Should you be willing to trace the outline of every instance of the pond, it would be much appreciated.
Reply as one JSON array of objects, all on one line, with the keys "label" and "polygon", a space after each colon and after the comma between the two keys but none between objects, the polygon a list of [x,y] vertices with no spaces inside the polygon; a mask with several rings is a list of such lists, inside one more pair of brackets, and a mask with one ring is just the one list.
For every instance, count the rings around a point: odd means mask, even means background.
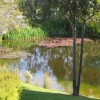
[{"label": "pond", "polygon": [[[65,47],[47,48],[41,47],[34,45],[37,43],[33,41],[27,41],[23,42],[17,41],[2,41],[2,43],[0,45],[1,47],[8,48],[13,48],[13,50],[21,50],[32,54],[29,56],[24,58],[14,59],[0,59],[0,69],[5,68],[6,68],[10,71],[12,71],[17,72],[20,77],[21,81],[25,82],[29,84],[33,84],[33,85],[45,88],[54,89],[60,91],[66,92],[70,94],[72,94],[72,47]],[[81,83],[81,87],[80,94],[83,95],[87,96],[96,97],[100,98],[100,41],[93,41],[95,42],[85,43],[84,47],[83,66],[82,78]],[[77,49],[77,68],[79,64],[79,53],[80,47],[78,44]]]}]

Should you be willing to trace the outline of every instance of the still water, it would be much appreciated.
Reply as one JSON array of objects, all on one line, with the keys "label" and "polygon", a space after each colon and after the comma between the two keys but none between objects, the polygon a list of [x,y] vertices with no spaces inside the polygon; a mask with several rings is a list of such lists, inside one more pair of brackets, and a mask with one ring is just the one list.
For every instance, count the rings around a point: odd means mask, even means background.
[{"label": "still water", "polygon": [[[27,41],[22,43],[23,42],[13,41],[3,41],[1,44],[1,46],[7,48],[9,47],[14,49],[15,50],[20,50],[28,52],[32,54],[31,56],[25,58],[15,59],[0,59],[0,67],[5,67],[10,71],[12,71],[17,72],[20,77],[21,81],[25,82],[29,84],[33,84],[33,85],[46,88],[53,89],[66,92],[70,94],[72,93],[72,47],[67,47],[51,48],[53,49],[41,47],[34,45],[34,41],[28,42]],[[94,41],[96,42],[86,43],[85,42],[84,49],[83,64],[83,68],[81,84],[81,89],[80,93],[81,95],[85,95],[93,97],[99,97],[100,99],[100,41]],[[77,49],[77,67],[78,69],[79,61],[79,53],[80,47],[78,44]]]}]

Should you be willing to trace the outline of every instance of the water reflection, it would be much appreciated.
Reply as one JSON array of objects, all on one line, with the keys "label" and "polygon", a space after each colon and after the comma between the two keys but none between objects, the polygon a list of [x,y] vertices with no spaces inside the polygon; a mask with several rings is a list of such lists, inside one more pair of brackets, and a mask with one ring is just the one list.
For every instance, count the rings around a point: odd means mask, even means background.
[{"label": "water reflection", "polygon": [[[14,71],[19,74],[20,77],[23,82],[26,82],[38,86],[46,88],[55,89],[61,91],[65,91],[69,93],[72,93],[72,48],[70,47],[66,47],[54,48],[50,49],[36,46],[32,47],[30,47],[28,51],[32,53],[32,56],[25,58],[9,60],[0,60],[0,65],[3,66],[7,67],[10,71]],[[95,42],[86,44],[85,43],[84,52],[83,71],[81,89],[81,94],[95,96],[100,97],[99,92],[100,94],[100,49],[99,42]],[[77,64],[79,61],[79,45],[77,48]]]},{"label": "water reflection", "polygon": [[[61,50],[63,49],[58,49],[58,47],[56,50],[60,51],[60,57],[58,53],[54,54],[55,50],[56,49],[47,49],[39,47],[34,47],[33,52],[33,53],[32,57],[30,57],[23,59],[20,60],[20,66],[23,66],[21,70],[22,72],[21,71],[21,76],[25,76],[20,78],[25,82],[28,81],[28,79],[25,78],[27,77],[31,77],[31,79],[29,79],[29,81],[31,84],[35,84],[34,85],[43,87],[48,88],[54,89],[62,91],[64,91],[64,87],[56,81],[59,79],[64,79],[66,81],[70,80],[72,70],[71,66],[68,66],[66,67],[67,64],[70,65],[70,61],[69,57],[66,58],[67,55],[64,55],[63,52],[61,54]],[[26,76],[26,73],[28,73],[28,76]],[[57,70],[56,68],[57,65]],[[66,48],[62,48],[64,49]]]}]

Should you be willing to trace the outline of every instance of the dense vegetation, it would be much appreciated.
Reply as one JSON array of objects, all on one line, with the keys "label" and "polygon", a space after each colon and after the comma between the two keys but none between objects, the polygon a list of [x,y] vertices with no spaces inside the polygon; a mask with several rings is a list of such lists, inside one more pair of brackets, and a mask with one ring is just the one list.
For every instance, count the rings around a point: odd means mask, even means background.
[{"label": "dense vegetation", "polygon": [[[68,5],[69,5],[67,0],[34,0],[30,0],[30,2],[27,0],[25,1],[21,0],[17,0],[17,4],[19,8],[20,11],[23,12],[23,16],[25,16],[25,22],[29,25],[23,28],[19,27],[13,27],[5,33],[9,35],[5,35],[4,34],[3,39],[19,39],[17,38],[27,39],[47,36],[56,37],[58,36],[63,37],[68,36],[72,36],[71,26],[70,21],[68,18]],[[100,38],[100,13],[97,13],[93,18],[86,23],[86,32],[85,36],[88,37],[93,37]],[[77,23],[77,37],[80,37],[82,26],[81,19],[77,19],[79,20]],[[100,3],[98,0],[98,8]]]},{"label": "dense vegetation", "polygon": [[9,31],[5,34],[3,35],[2,39],[5,39],[3,40],[8,39],[13,40],[18,39],[16,40],[25,39],[32,39],[33,37],[36,38],[40,38],[41,36],[41,38],[45,36],[45,32],[39,27],[33,27],[35,28],[29,27],[25,28],[21,28],[15,29],[15,28]]},{"label": "dense vegetation", "polygon": [[20,80],[16,74],[12,72],[8,72],[7,70],[3,70],[2,73],[0,70],[0,100],[19,100],[21,89],[21,84]]},{"label": "dense vegetation", "polygon": [[[74,3],[69,0],[25,0],[15,0],[12,6],[12,2],[4,0],[2,0],[0,3],[2,11],[0,13],[0,22],[1,22],[0,26],[4,28],[2,28],[0,29],[0,33],[3,32],[2,39],[5,40],[13,40],[18,39],[16,40],[27,39],[42,38],[46,36],[53,37],[65,37],[72,36],[72,23],[74,22],[73,20],[74,18],[69,15],[72,15],[68,13],[73,13],[73,6],[71,6],[75,4],[71,4],[69,3]],[[6,71],[1,71],[0,80],[0,99],[5,100],[18,100],[21,87],[21,84],[19,79],[15,73],[9,72],[5,70]],[[100,38],[100,11],[99,13],[100,7],[100,1],[98,0],[97,5],[99,10],[93,14],[96,16],[94,16],[85,23],[86,25],[86,32],[85,37],[98,38]],[[90,13],[91,15],[92,9],[90,9],[93,5],[90,3],[91,6],[89,6],[90,8],[82,9],[84,8],[82,4],[79,0],[76,1],[78,1],[80,5],[76,5],[83,7],[79,13],[76,14],[78,15],[73,17],[75,17],[77,21],[76,21],[74,29],[76,28],[77,32],[77,37],[80,37],[82,30],[82,20],[79,15],[80,12],[82,12],[82,17],[84,18],[83,14],[84,15],[88,17]],[[33,96],[31,97],[29,92],[29,94],[25,91],[28,95],[25,95],[24,98],[22,93],[22,98],[29,99],[30,98],[33,98]],[[51,97],[51,94],[44,94],[46,98]],[[53,95],[53,98],[50,99],[58,99],[57,96]],[[2,23],[10,23],[6,26]],[[65,100],[64,96],[58,95],[61,96],[61,100],[63,97]],[[81,9],[80,8],[75,10],[78,12],[77,10]],[[8,13],[6,10],[8,7]],[[23,21],[19,21],[20,18]],[[6,12],[5,13],[1,13],[4,12],[5,10]],[[71,19],[73,21],[70,23]],[[36,93],[34,96],[37,96]],[[42,93],[41,98],[43,94],[44,93]],[[87,2],[85,0],[83,1]],[[94,4],[95,6],[95,1]],[[7,7],[6,9],[5,8],[6,7]],[[3,17],[3,21],[2,19]],[[24,18],[24,22],[23,20]],[[1,35],[0,37],[1,39]]]}]

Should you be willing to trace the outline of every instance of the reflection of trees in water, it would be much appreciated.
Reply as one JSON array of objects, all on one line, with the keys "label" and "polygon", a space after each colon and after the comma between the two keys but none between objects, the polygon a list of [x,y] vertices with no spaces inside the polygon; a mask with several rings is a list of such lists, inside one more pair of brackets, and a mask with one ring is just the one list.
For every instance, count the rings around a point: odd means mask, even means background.
[{"label": "reflection of trees in water", "polygon": [[2,47],[7,48],[13,48],[15,50],[20,50],[31,47],[34,43],[36,41],[30,40],[28,40],[24,42],[23,40],[15,40],[17,41],[13,40],[9,40],[11,41],[6,40],[4,41],[2,41]]},{"label": "reflection of trees in water", "polygon": [[51,82],[52,80],[48,72],[44,72],[44,88],[50,88],[51,86]]},{"label": "reflection of trees in water", "polygon": [[[26,59],[21,59],[20,66],[23,66],[22,69],[24,72],[28,70],[33,76],[32,81],[30,82],[32,82],[36,85],[49,88],[51,87],[51,88],[53,87],[60,88],[62,87],[58,85],[57,81],[58,79],[63,80],[70,80],[71,78],[72,69],[70,65],[72,64],[72,60],[71,56],[68,56],[68,51],[66,51],[66,48],[62,48],[48,49],[41,47],[35,47],[37,48],[33,48],[33,53],[32,57],[24,58]],[[25,75],[25,77],[24,80],[26,77]]]},{"label": "reflection of trees in water", "polygon": [[82,78],[83,82],[90,83],[88,84],[95,85],[100,85],[100,70],[99,70],[95,68],[91,68],[87,67],[89,68],[83,68],[83,73]]},{"label": "reflection of trees in water", "polygon": [[[34,82],[34,84],[39,86],[46,87],[56,87],[52,84],[56,84],[61,83],[57,81],[61,80],[62,82],[62,80],[66,82],[71,80],[72,76],[72,56],[71,47],[64,47],[54,48],[50,49],[42,47],[34,47],[32,50],[33,53],[31,57],[25,58],[23,58],[19,60],[18,59],[12,60],[0,60],[0,65],[2,66],[6,66],[9,70],[14,71],[20,73],[20,76],[23,81],[26,82],[26,80],[30,82]],[[84,51],[84,57],[83,68],[83,72],[82,81],[93,85],[100,85],[100,81],[99,76],[100,78],[100,72],[99,68],[100,68],[99,64],[100,60],[100,49],[99,42],[97,43],[91,43],[85,44]],[[27,80],[25,74],[28,70],[31,75],[32,75],[32,79],[31,80]],[[77,48],[77,60],[78,60],[79,54],[78,49],[80,48]],[[45,85],[49,83],[51,84],[47,85]],[[59,86],[55,85],[58,87],[61,87]],[[78,61],[76,62],[78,63]],[[46,74],[47,73],[49,74]]]},{"label": "reflection of trees in water", "polygon": [[66,50],[67,49],[59,49],[57,48],[52,50],[53,53],[52,53],[50,58],[48,62],[48,63],[51,67],[53,70],[53,72],[58,78],[63,79],[65,78],[65,76],[69,77],[69,73],[72,69],[70,65],[72,64],[71,60],[72,60],[70,56],[67,55]]},{"label": "reflection of trees in water", "polygon": [[[32,74],[34,74],[40,71],[40,72],[44,74],[47,71],[50,76],[54,76],[58,79],[56,80],[71,80],[72,76],[72,61],[71,52],[71,48],[66,47],[56,48],[51,49],[40,47],[34,47],[33,49],[33,53],[32,57],[24,58],[26,59],[21,59],[19,64],[17,64],[18,62],[11,65],[10,69],[11,69],[15,68],[12,66],[19,67],[21,71],[20,73],[22,73],[21,76],[23,76],[24,72],[28,70]],[[100,53],[95,53],[98,51],[99,47],[98,48],[94,48],[95,46],[93,45],[89,46],[90,48],[90,50],[88,49],[88,45],[85,45],[85,49],[83,49],[87,52],[83,52],[85,53],[83,54],[87,56],[84,56],[83,69],[83,75],[82,80],[83,82],[87,82],[93,84],[98,84],[100,83],[99,76],[99,69],[98,71],[99,66],[98,62],[100,61],[99,58],[98,54]],[[79,53],[78,51],[78,47],[77,49],[77,61],[78,59]],[[92,55],[90,55],[92,52],[92,50],[94,54]],[[25,78],[22,79],[25,80]],[[95,82],[93,81],[94,79],[95,81]],[[36,82],[39,83],[39,82],[40,81]],[[78,64],[78,61],[77,62]]]},{"label": "reflection of trees in water", "polygon": [[100,46],[98,40],[97,42],[87,43],[89,44],[86,43],[84,47],[84,52],[83,67],[84,67],[83,70],[83,75],[82,80],[88,83],[96,85],[100,85],[100,77],[99,79],[100,75]]},{"label": "reflection of trees in water", "polygon": [[27,70],[25,73],[26,81],[26,83],[30,83],[32,79],[32,73],[31,75],[30,71]]},{"label": "reflection of trees in water", "polygon": [[84,66],[87,66],[93,68],[93,67],[98,68],[96,67],[100,68],[100,47],[99,42],[94,42],[90,44],[85,44],[84,53]]},{"label": "reflection of trees in water", "polygon": [[32,57],[27,59],[28,63],[28,64],[30,67],[28,69],[34,72],[39,71],[37,70],[45,71],[49,71],[47,72],[52,73],[56,76],[58,77],[56,78],[63,78],[64,80],[65,76],[67,80],[69,75],[70,77],[69,79],[72,77],[70,76],[72,68],[71,67],[72,61],[72,57],[68,55],[68,51],[66,51],[66,49],[69,50],[66,48],[59,48],[51,49],[39,48],[35,48],[34,51],[34,55],[33,53]]},{"label": "reflection of trees in water", "polygon": [[18,65],[19,59],[0,59],[0,69],[8,69],[8,70],[17,72],[20,68]]}]

